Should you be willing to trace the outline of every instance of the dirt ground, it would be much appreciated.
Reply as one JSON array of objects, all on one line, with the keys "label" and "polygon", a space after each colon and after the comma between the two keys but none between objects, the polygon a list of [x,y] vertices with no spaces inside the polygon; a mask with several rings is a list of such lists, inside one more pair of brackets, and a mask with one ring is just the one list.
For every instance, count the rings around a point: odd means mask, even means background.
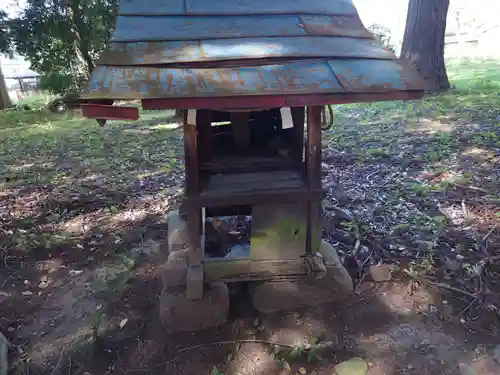
[{"label": "dirt ground", "polygon": [[[461,313],[468,304],[417,283],[396,277],[392,282],[360,284],[354,296],[340,304],[319,306],[315,308],[270,315],[260,315],[252,308],[243,284],[233,294],[229,322],[223,326],[199,332],[166,336],[158,322],[158,304],[160,264],[150,260],[137,268],[122,297],[112,305],[105,308],[107,317],[94,337],[93,332],[97,323],[91,316],[102,308],[99,301],[85,294],[85,286],[98,272],[73,276],[62,285],[53,285],[40,295],[26,296],[15,305],[26,309],[21,316],[31,319],[26,322],[12,319],[6,331],[17,336],[14,342],[19,351],[28,340],[30,349],[22,352],[14,374],[50,374],[64,347],[69,349],[67,373],[114,374],[216,374],[247,375],[300,374],[330,375],[337,363],[352,357],[362,357],[369,365],[369,374],[458,374],[458,364],[468,364],[478,374],[500,374],[499,358],[495,359],[495,349],[499,343],[499,326],[483,312],[471,311],[465,315]],[[4,323],[8,309],[3,308]],[[292,347],[299,348],[295,354],[291,354]]]},{"label": "dirt ground", "polygon": [[[0,245],[0,330],[10,341],[10,375],[100,375],[117,374],[248,375],[301,374],[332,375],[335,364],[359,356],[369,364],[369,374],[474,375],[471,371],[459,373],[459,364],[468,365],[478,375],[500,375],[500,148],[498,64],[486,69],[484,64],[457,69],[453,83],[464,88],[410,103],[394,102],[335,107],[335,127],[323,132],[323,136],[324,236],[336,248],[345,263],[354,261],[357,268],[389,262],[402,270],[388,283],[372,284],[364,281],[349,300],[336,304],[266,316],[258,314],[251,305],[244,284],[233,290],[228,324],[205,331],[166,336],[158,318],[161,266],[165,261],[166,214],[177,207],[183,184],[183,135],[171,115],[143,113],[140,121],[132,123],[111,122],[103,129],[78,117],[46,120],[45,110],[3,112],[0,124]],[[485,69],[496,77],[485,80]]]}]

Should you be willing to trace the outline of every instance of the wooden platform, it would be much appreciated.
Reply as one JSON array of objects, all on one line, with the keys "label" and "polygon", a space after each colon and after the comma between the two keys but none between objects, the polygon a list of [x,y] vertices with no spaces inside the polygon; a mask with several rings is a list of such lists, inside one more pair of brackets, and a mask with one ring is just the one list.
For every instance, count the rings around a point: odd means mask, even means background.
[{"label": "wooden platform", "polygon": [[249,204],[265,204],[269,202],[273,202],[310,201],[319,199],[323,193],[323,189],[312,189],[308,187],[305,177],[302,173],[294,170],[287,170],[283,171],[250,173],[239,173],[227,175],[212,175],[202,187],[199,195],[192,195],[187,197],[189,203],[202,207],[238,205]]}]

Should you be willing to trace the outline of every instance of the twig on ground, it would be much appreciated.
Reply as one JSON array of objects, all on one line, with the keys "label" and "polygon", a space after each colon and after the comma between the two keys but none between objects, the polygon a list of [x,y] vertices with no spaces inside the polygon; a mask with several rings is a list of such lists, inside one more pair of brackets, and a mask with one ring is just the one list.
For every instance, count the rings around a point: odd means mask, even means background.
[{"label": "twig on ground", "polygon": [[444,289],[462,294],[468,296],[472,298],[476,298],[478,296],[477,295],[462,289],[456,288],[447,284],[432,281],[425,277],[420,277],[409,271],[405,269],[402,269],[402,272],[410,278],[424,282],[432,286]]},{"label": "twig on ground", "polygon": [[[483,291],[481,275],[479,275],[480,280],[481,284],[480,291],[477,293],[472,293],[466,290],[457,288],[447,284],[438,282],[435,282],[424,277],[419,277],[412,273],[407,270],[402,270],[404,274],[405,274],[411,278],[427,283],[428,285],[443,289],[463,295],[473,299],[472,303],[463,310],[460,314],[468,310],[472,306],[474,302],[478,301]],[[500,315],[500,309],[495,304],[489,303],[487,305],[488,309],[492,310],[498,315]]]},{"label": "twig on ground", "polygon": [[485,189],[479,187],[473,186],[467,186],[451,182],[450,184],[456,187],[464,189],[469,190],[480,192],[487,194],[489,193],[489,191]]},{"label": "twig on ground", "polygon": [[55,366],[50,375],[62,375],[67,366],[68,362],[68,357],[67,353],[63,348],[61,351],[59,358]]},{"label": "twig on ground", "polygon": [[14,272],[10,274],[4,281],[0,287],[1,288],[3,288],[9,280],[13,278],[14,275],[15,277],[16,273],[17,272]]},{"label": "twig on ground", "polygon": [[272,345],[293,349],[294,347],[291,345],[281,343],[268,340],[253,340],[248,339],[244,340],[235,340],[223,341],[201,344],[184,348],[179,350],[176,355],[173,359],[166,362],[165,365],[175,362],[180,358],[180,356],[187,352],[204,347],[214,346],[219,345],[226,345],[248,343],[259,343],[263,344]]},{"label": "twig on ground", "polygon": [[487,234],[483,237],[482,241],[485,242],[486,242],[490,235],[495,231],[499,224],[497,223],[496,223]]},{"label": "twig on ground", "polygon": [[[148,372],[152,370],[161,366],[167,366],[174,363],[178,361],[182,355],[190,351],[198,349],[204,347],[208,347],[220,345],[242,344],[245,343],[259,343],[263,344],[272,345],[293,349],[294,347],[291,345],[281,343],[268,340],[259,340],[244,339],[240,340],[233,340],[213,342],[196,345],[183,348],[176,352],[176,356],[172,359],[162,363],[154,366],[150,368],[137,368],[127,369],[127,371],[134,372]],[[123,364],[120,358],[121,363]]]},{"label": "twig on ground", "polygon": [[4,259],[4,264],[6,269],[11,272],[15,272],[15,270],[9,267],[8,264],[8,263],[7,259],[9,255],[9,250],[7,249],[6,248],[4,257],[3,261]]}]

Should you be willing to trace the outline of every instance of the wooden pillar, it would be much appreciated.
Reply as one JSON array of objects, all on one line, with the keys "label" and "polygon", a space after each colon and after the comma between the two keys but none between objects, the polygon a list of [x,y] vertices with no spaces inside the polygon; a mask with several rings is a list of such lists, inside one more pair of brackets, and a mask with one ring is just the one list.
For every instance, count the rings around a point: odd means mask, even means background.
[{"label": "wooden pillar", "polygon": [[[201,208],[193,203],[189,203],[187,208],[188,233],[190,249],[188,252],[188,259],[189,263],[186,282],[186,297],[192,299],[200,299],[203,295],[203,280],[201,234]],[[199,195],[200,191],[198,148],[198,134],[197,129],[198,113],[194,116],[189,116],[187,109],[184,114],[184,141],[185,163],[185,191],[189,202],[189,198]]]},{"label": "wooden pillar", "polygon": [[196,118],[198,134],[198,141],[199,163],[207,162],[211,160],[213,155],[212,128],[211,123],[212,111],[208,110],[198,110]]},{"label": "wooden pillar", "polygon": [[299,166],[302,162],[304,147],[304,129],[305,111],[305,107],[292,107],[291,111],[293,122],[293,145],[292,156],[297,166]]},{"label": "wooden pillar", "polygon": [[[316,189],[321,188],[322,183],[321,178],[322,173],[321,168],[321,115],[322,107],[317,106],[307,107],[307,134],[306,157],[306,174],[309,188]],[[322,230],[320,217],[321,213],[321,200],[314,201],[309,204],[309,211],[308,234],[306,242],[306,252],[310,254],[318,251],[320,246]]]},{"label": "wooden pillar", "polygon": [[250,144],[250,129],[248,125],[249,112],[241,112],[231,112],[230,116],[231,120],[231,124],[233,135],[234,141],[238,148],[244,150],[249,148]]}]

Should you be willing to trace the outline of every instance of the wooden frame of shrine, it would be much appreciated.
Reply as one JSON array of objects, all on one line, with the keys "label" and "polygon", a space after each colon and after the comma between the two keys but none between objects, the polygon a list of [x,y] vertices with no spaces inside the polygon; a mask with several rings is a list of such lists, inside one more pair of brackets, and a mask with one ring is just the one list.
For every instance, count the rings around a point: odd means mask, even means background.
[{"label": "wooden frame of shrine", "polygon": [[[183,109],[185,164],[185,204],[180,216],[186,217],[187,247],[178,251],[171,248],[164,281],[164,292],[170,296],[162,305],[164,311],[169,311],[164,320],[168,330],[196,329],[208,325],[188,311],[204,300],[208,287],[214,283],[249,281],[256,283],[252,293],[256,307],[265,312],[331,300],[347,293],[339,292],[339,273],[347,281],[349,276],[341,264],[333,247],[321,240],[320,210],[323,193],[321,179],[321,114],[323,105],[390,100],[413,100],[423,97],[425,83],[417,73],[380,44],[364,27],[351,0],[298,0],[293,2],[242,0],[174,0],[162,2],[155,0],[122,0],[111,42],[101,57],[82,96],[91,102],[82,106],[84,116],[101,121],[139,118],[139,108],[114,106],[105,101],[122,100],[140,100],[144,110]],[[245,257],[208,257],[204,251],[205,218],[243,212],[252,214],[252,229],[249,254]],[[208,308],[212,324],[222,321],[228,297],[223,296],[219,311]],[[280,146],[264,147],[267,139],[275,139]],[[171,312],[183,304],[184,318]],[[315,285],[328,290],[324,295],[314,292]]]}]

